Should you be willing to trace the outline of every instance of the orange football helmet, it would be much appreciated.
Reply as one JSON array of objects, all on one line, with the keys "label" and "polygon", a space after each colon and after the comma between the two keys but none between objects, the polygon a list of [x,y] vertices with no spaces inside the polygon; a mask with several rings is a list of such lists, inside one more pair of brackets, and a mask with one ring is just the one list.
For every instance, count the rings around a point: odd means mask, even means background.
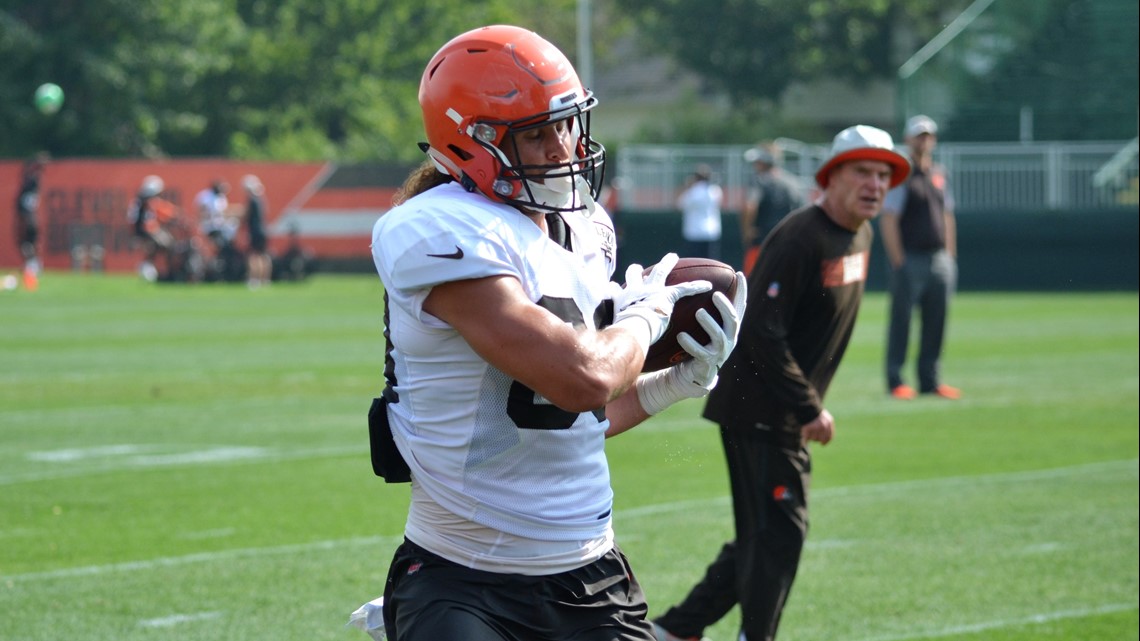
[{"label": "orange football helmet", "polygon": [[[515,26],[497,25],[471,30],[452,39],[433,56],[422,77],[418,93],[428,142],[425,149],[440,171],[448,173],[469,191],[477,190],[489,198],[532,210],[545,211],[579,211],[591,209],[602,185],[605,148],[590,137],[590,110],[597,104],[596,98],[583,87],[572,65],[559,49],[535,33]],[[519,132],[568,119],[577,141],[574,156],[569,162],[547,165],[512,165],[501,149]]]}]

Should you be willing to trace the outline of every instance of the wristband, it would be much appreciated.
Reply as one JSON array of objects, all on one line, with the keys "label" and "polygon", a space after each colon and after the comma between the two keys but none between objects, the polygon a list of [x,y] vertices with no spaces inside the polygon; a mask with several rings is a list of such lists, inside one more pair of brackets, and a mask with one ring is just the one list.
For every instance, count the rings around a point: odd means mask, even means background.
[{"label": "wristband", "polygon": [[685,375],[689,373],[691,361],[667,369],[640,375],[634,384],[640,404],[647,414],[654,415],[679,401],[689,398],[698,398],[707,394],[717,381],[716,375],[707,386],[702,386],[696,381],[689,380]]}]

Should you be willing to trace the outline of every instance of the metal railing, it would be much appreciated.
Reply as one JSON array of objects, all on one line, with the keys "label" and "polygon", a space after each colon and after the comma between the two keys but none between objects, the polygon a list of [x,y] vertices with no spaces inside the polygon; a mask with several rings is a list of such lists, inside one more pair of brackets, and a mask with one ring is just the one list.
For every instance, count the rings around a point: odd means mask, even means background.
[{"label": "metal railing", "polygon": [[[1074,210],[1137,205],[1138,165],[1135,141],[1113,142],[965,143],[939,143],[935,159],[947,168],[959,211],[1042,210]],[[743,155],[749,146],[683,145],[627,145],[620,149],[615,163],[622,211],[658,211],[674,208],[677,194],[698,164],[708,165],[725,191],[725,210],[741,209],[754,171]],[[828,145],[815,145],[789,139],[776,140],[784,154],[784,169],[801,183],[805,194],[810,197],[814,189],[814,173],[827,157]]]}]

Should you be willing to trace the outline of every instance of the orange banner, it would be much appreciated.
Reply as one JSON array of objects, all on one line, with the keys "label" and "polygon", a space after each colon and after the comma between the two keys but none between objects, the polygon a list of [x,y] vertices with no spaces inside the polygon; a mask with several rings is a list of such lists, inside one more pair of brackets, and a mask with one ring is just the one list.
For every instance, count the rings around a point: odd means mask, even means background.
[{"label": "orange banner", "polygon": [[[196,195],[215,181],[226,181],[230,186],[229,199],[236,211],[242,211],[247,197],[242,187],[242,176],[253,173],[263,182],[268,209],[266,224],[272,230],[284,212],[299,210],[320,187],[329,170],[328,165],[319,163],[272,163],[205,159],[161,161],[89,159],[59,159],[47,163],[41,178],[37,219],[40,232],[38,247],[41,261],[47,269],[66,269],[72,267],[73,248],[102,247],[104,268],[111,271],[129,271],[137,268],[142,255],[133,236],[127,213],[144,177],[150,175],[160,176],[165,184],[164,198],[176,206],[185,226],[196,229],[199,224],[193,201]],[[15,206],[21,180],[22,161],[0,161],[0,268],[14,268],[22,264],[16,231]],[[280,235],[271,235],[270,252],[284,248],[289,239]],[[243,229],[237,236],[243,244],[246,237]]]}]

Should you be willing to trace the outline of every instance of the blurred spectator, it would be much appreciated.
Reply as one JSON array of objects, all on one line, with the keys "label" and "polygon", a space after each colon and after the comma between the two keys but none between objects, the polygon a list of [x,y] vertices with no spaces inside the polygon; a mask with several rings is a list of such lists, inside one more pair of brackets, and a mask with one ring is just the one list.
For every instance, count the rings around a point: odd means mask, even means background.
[{"label": "blurred spectator", "polygon": [[35,291],[38,287],[38,280],[42,265],[40,261],[37,246],[39,234],[38,214],[40,183],[43,170],[49,158],[46,153],[40,153],[24,163],[19,189],[16,200],[15,235],[23,261],[23,284],[28,291]]},{"label": "blurred spectator", "polygon": [[198,212],[201,230],[204,235],[213,241],[215,247],[220,248],[232,241],[236,231],[236,227],[227,216],[229,208],[228,195],[230,187],[227,182],[220,180],[215,180],[209,187],[199,192],[195,198],[195,206]]},{"label": "blurred spectator", "polygon": [[153,282],[158,280],[159,272],[155,264],[158,256],[162,255],[166,263],[166,270],[170,272],[170,253],[174,238],[166,228],[176,217],[176,209],[173,204],[161,198],[160,194],[165,190],[165,183],[161,177],[154,175],[144,177],[137,194],[128,211],[128,219],[132,224],[135,236],[140,242],[144,251],[144,258],[139,268],[139,273],[145,280]]},{"label": "blurred spectator", "polygon": [[266,203],[264,196],[264,186],[256,175],[246,175],[241,181],[247,196],[247,202],[244,219],[248,235],[247,263],[248,267],[247,278],[249,287],[253,289],[269,284],[272,274],[272,262],[267,250],[268,239],[265,225]]},{"label": "blurred spectator", "polygon": [[289,226],[289,244],[284,253],[277,260],[272,261],[273,279],[277,280],[302,281],[317,270],[317,263],[313,254],[302,245],[299,228],[295,223]]},{"label": "blurred spectator", "polygon": [[782,151],[774,143],[762,143],[746,151],[743,158],[754,166],[755,178],[749,190],[747,200],[741,214],[740,221],[744,258],[743,270],[745,274],[750,274],[758,256],[762,243],[770,231],[790,212],[803,206],[805,201],[800,185],[782,170]]},{"label": "blurred spectator", "polygon": [[917,391],[903,381],[902,369],[906,360],[913,309],[918,305],[921,326],[917,360],[918,393],[929,394],[953,400],[960,398],[960,390],[940,382],[940,366],[948,307],[957,282],[956,233],[953,196],[943,167],[933,162],[933,151],[937,144],[938,125],[927,116],[919,115],[909,119],[903,132],[914,170],[907,181],[889,193],[884,203],[879,227],[890,268],[890,311],[885,364],[888,391],[895,399],[906,400],[914,398]]},{"label": "blurred spectator", "polygon": [[629,178],[618,176],[606,181],[599,195],[598,201],[608,213],[614,225],[616,242],[616,246],[619,250],[623,246],[624,232],[621,223],[624,195],[629,186]]},{"label": "blurred spectator", "polygon": [[677,201],[677,205],[682,213],[682,235],[686,244],[684,256],[720,259],[720,243],[722,232],[721,207],[723,200],[723,192],[721,187],[712,181],[711,168],[702,164],[697,167]]}]

